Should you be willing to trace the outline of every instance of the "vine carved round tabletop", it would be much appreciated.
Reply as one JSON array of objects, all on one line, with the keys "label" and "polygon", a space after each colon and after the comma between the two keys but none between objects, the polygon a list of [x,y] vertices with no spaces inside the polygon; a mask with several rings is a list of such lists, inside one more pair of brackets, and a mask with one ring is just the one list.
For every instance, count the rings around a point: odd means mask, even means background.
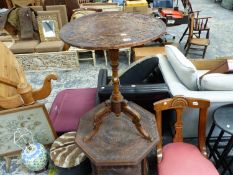
[{"label": "vine carved round tabletop", "polygon": [[165,24],[160,20],[152,16],[140,14],[127,13],[121,12],[105,12],[101,13],[96,13],[84,16],[65,25],[61,30],[60,36],[63,41],[68,44],[74,46],[85,49],[101,50],[116,49],[126,47],[130,47],[140,45],[153,40],[157,39],[162,36],[165,32],[166,28]]}]

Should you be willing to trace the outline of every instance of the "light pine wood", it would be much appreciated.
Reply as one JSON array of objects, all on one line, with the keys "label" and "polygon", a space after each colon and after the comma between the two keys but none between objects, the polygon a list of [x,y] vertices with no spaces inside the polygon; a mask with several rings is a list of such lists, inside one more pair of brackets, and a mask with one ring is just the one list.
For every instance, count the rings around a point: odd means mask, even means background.
[{"label": "light pine wood", "polygon": [[[23,70],[21,66],[16,59],[16,58],[12,52],[1,42],[0,43],[0,71],[0,80],[4,80],[10,82],[15,85],[22,83],[27,83]],[[9,97],[18,94],[15,87],[9,86],[8,83],[2,83],[1,81],[0,86],[0,96],[5,97]]]},{"label": "light pine wood", "polygon": [[224,59],[225,58],[221,59],[204,59],[206,60],[200,59],[191,59],[191,61],[197,69],[198,70],[212,70],[214,69],[225,62],[227,59],[228,58]]},{"label": "light pine wood", "polygon": [[51,74],[46,77],[43,84],[42,88],[33,90],[32,89],[31,85],[27,83],[25,75],[23,70],[21,66],[12,52],[1,42],[0,43],[0,78],[0,108],[7,109],[14,108],[25,105],[29,105],[34,104],[36,100],[40,100],[46,98],[51,92],[52,88],[51,84],[51,80],[56,80],[57,78],[55,74]]}]

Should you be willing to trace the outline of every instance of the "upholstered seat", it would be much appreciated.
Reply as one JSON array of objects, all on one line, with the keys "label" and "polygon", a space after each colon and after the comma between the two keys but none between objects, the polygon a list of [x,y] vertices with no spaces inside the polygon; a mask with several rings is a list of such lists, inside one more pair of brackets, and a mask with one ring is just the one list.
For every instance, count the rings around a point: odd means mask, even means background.
[{"label": "upholstered seat", "polygon": [[[158,175],[219,175],[217,170],[211,161],[206,158],[207,153],[206,152],[205,140],[206,122],[208,110],[210,103],[208,100],[197,98],[193,98],[181,96],[175,96],[175,97],[162,100],[158,101],[154,103],[155,116],[157,123],[158,132],[160,136],[160,140],[157,146]],[[183,128],[190,126],[188,125],[183,125],[183,111],[188,108],[192,108],[198,111],[197,116],[199,121],[198,124],[198,131],[197,146],[189,143],[183,143]],[[173,125],[174,131],[174,135],[171,143],[163,146],[163,132],[162,121],[167,119],[168,116],[163,113],[168,110],[172,110],[176,113]],[[190,118],[188,115],[184,117]]]},{"label": "upholstered seat", "polygon": [[218,173],[214,166],[208,159],[203,156],[196,146],[189,144],[181,142],[175,142],[177,143],[172,143],[168,144],[163,147],[163,158],[162,162],[158,164],[158,174],[161,175],[187,175],[187,171],[189,175],[218,175]]},{"label": "upholstered seat", "polygon": [[67,89],[60,92],[59,92],[54,101],[50,110],[49,115],[52,122],[52,124],[56,132],[61,133],[72,131],[76,131],[79,123],[80,117],[81,117],[92,108],[95,106],[96,98],[96,88],[85,88],[81,89]]}]

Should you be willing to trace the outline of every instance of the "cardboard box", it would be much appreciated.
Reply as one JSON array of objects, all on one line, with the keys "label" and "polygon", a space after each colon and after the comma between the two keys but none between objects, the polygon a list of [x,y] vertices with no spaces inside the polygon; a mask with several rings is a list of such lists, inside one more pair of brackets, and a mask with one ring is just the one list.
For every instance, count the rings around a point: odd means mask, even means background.
[{"label": "cardboard box", "polygon": [[146,0],[132,0],[134,1],[130,0],[126,0],[126,6],[148,6],[148,4]]},{"label": "cardboard box", "polygon": [[124,10],[125,12],[136,13],[144,14],[148,14],[148,6],[125,6]]}]

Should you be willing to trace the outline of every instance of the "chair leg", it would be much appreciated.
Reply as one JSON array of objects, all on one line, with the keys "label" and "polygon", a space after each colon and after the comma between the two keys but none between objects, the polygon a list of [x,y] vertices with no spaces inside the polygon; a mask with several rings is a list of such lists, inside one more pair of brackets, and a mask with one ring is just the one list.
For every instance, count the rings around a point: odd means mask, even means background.
[{"label": "chair leg", "polygon": [[94,68],[96,65],[96,60],[95,51],[93,49],[92,54],[93,62]]},{"label": "chair leg", "polygon": [[203,58],[204,58],[206,53],[207,47],[206,45],[203,52]]},{"label": "chair leg", "polygon": [[187,49],[185,55],[186,57],[190,48],[191,44],[188,44]]},{"label": "chair leg", "polygon": [[184,48],[185,50],[188,44],[188,39],[185,44]]},{"label": "chair leg", "polygon": [[107,67],[107,52],[108,51],[104,50],[104,53],[105,63]]},{"label": "chair leg", "polygon": [[180,43],[186,34],[188,30],[188,27],[187,27],[184,32],[182,36],[179,41],[179,43]]}]

